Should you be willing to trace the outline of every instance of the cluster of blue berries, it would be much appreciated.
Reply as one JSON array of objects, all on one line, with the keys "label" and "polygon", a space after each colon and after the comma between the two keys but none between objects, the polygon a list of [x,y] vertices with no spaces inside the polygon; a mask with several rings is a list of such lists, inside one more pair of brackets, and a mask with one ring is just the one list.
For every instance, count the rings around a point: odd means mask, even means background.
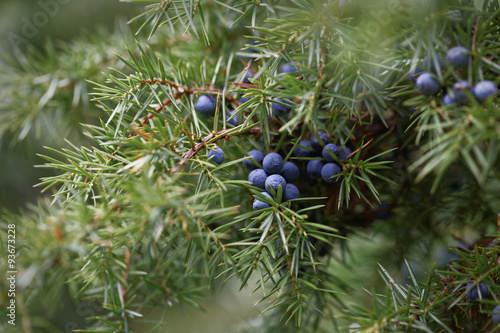
[{"label": "cluster of blue berries", "polygon": [[[465,286],[468,291],[466,295],[468,299],[472,302],[476,302],[476,301],[484,299],[488,296],[489,292],[487,287],[485,283],[481,282],[475,284],[474,282],[470,282]],[[492,320],[494,325],[496,326],[500,325],[500,305],[496,305],[492,312]]]},{"label": "cluster of blue berries", "polygon": [[310,140],[303,140],[299,142],[294,151],[296,157],[303,158],[315,158],[308,161],[305,169],[309,177],[313,179],[322,179],[328,183],[333,183],[337,181],[341,170],[340,166],[336,163],[336,160],[345,160],[351,154],[351,150],[347,146],[341,147],[329,142],[329,137],[327,133],[319,130],[316,135],[312,135]]},{"label": "cluster of blue berries", "polygon": [[[328,183],[333,183],[337,181],[342,171],[341,167],[336,162],[347,159],[352,151],[347,147],[341,147],[329,142],[329,137],[326,132],[320,131],[316,135],[313,135],[310,140],[301,140],[295,147],[293,153],[297,162],[288,161],[284,162],[283,158],[280,154],[273,152],[266,155],[259,150],[252,150],[248,152],[249,159],[244,160],[243,165],[251,171],[248,177],[248,181],[254,186],[264,190],[261,194],[273,200],[278,201],[279,193],[281,186],[281,201],[284,202],[295,199],[300,197],[300,193],[297,187],[291,183],[302,176],[308,179],[322,179]],[[254,210],[264,209],[272,205],[255,198],[253,205]]]},{"label": "cluster of blue berries", "polygon": [[[266,155],[261,150],[252,150],[247,153],[250,158],[243,161],[243,165],[252,172],[247,176],[250,184],[260,189],[266,190],[260,193],[272,200],[278,200],[281,193],[281,201],[284,202],[299,198],[300,193],[297,187],[290,183],[297,179],[300,175],[299,169],[296,164],[290,161],[285,162],[280,154],[273,152]],[[255,199],[253,203],[253,209],[257,210],[271,207],[271,204]]]},{"label": "cluster of blue berries", "polygon": [[[319,131],[308,140],[302,140],[295,147],[293,153],[296,162],[284,161],[283,156],[275,152],[265,155],[261,150],[252,150],[248,152],[249,159],[244,160],[243,165],[251,171],[247,177],[250,184],[262,190],[260,198],[267,202],[255,198],[253,205],[254,211],[271,207],[272,201],[279,202],[286,202],[300,197],[299,189],[292,183],[301,176],[308,180],[315,179],[322,179],[328,183],[334,183],[339,179],[342,169],[339,165],[339,161],[348,158],[352,151],[347,147],[338,146],[329,142],[329,135],[325,132]],[[207,118],[215,116],[218,106],[216,95],[204,94],[198,97],[194,105],[195,111]],[[283,117],[289,114],[292,109],[293,102],[286,99],[275,98],[270,106],[272,114],[277,117]],[[224,153],[221,148],[216,147],[208,151],[208,159],[217,164],[221,164],[224,160]],[[294,62],[282,64],[280,75],[284,75],[300,71]],[[238,117],[229,105],[226,115],[226,123],[238,127]],[[241,76],[242,84],[250,84],[254,73],[250,70],[246,70]],[[243,104],[249,99],[240,96],[239,102]],[[271,199],[266,201],[262,196]]]},{"label": "cluster of blue berries", "polygon": [[[473,87],[467,80],[459,80],[453,84],[452,88],[443,96],[443,105],[458,104],[465,104],[468,99],[466,91],[469,91],[481,104],[488,98],[494,96],[498,93],[498,89],[494,82],[487,80],[479,81]],[[409,74],[409,79],[415,84],[418,91],[425,95],[434,95],[440,90],[441,85],[435,74],[446,66],[439,56],[431,62],[426,56],[423,61],[423,68],[417,66],[413,72]],[[446,56],[446,60],[449,65],[457,69],[463,69],[467,68],[471,60],[469,54],[469,50],[462,46],[456,46],[449,49]]]},{"label": "cluster of blue berries", "polygon": [[466,290],[470,290],[467,293],[467,297],[470,301],[474,302],[478,300],[479,299],[484,299],[488,294],[488,289],[485,283],[481,282],[476,285],[475,286],[473,282],[469,282],[466,286]]}]

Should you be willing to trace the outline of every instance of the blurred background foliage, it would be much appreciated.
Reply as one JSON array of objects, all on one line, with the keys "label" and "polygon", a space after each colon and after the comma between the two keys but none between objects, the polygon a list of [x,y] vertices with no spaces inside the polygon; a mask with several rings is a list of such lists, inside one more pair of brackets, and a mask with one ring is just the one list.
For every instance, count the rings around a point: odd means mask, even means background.
[{"label": "blurred background foliage", "polygon": [[70,41],[78,37],[84,32],[95,32],[102,27],[112,30],[117,21],[126,20],[140,11],[140,7],[125,5],[119,1],[109,0],[88,0],[84,1],[70,0],[49,1],[31,0],[3,0],[0,4],[0,8],[2,15],[2,19],[0,23],[0,32],[2,36],[0,43],[3,50],[12,50],[12,45],[7,38],[11,32],[22,36],[26,20],[33,21],[33,17],[42,9],[41,3],[56,3],[57,5],[51,13],[47,23],[37,27],[37,33],[32,37],[27,38],[31,44],[40,49],[48,38],[65,41]]},{"label": "blurred background foliage", "polygon": [[[83,1],[69,0],[51,1],[29,0],[1,0],[0,5],[0,49],[2,53],[2,59],[0,63],[0,118],[2,122],[0,126],[0,172],[1,176],[0,191],[0,207],[15,210],[29,202],[33,203],[40,195],[40,190],[32,187],[49,171],[33,167],[44,162],[35,154],[44,151],[43,146],[60,147],[65,146],[65,138],[82,145],[85,141],[80,134],[79,122],[95,123],[100,113],[89,101],[88,97],[78,101],[69,116],[64,110],[55,110],[43,119],[36,122],[37,131],[31,131],[24,140],[16,140],[20,133],[9,131],[12,124],[11,113],[28,112],[36,112],[37,106],[27,105],[16,99],[26,93],[45,95],[46,85],[31,86],[33,79],[43,77],[43,70],[50,74],[52,70],[61,72],[61,77],[68,75],[77,76],[82,87],[87,86],[83,79],[102,76],[100,71],[93,73],[73,71],[86,68],[80,65],[86,52],[85,48],[90,44],[83,41],[92,39],[94,34],[113,35],[117,30],[126,31],[123,35],[129,39],[115,39],[117,49],[102,50],[108,53],[102,60],[108,60],[115,64],[113,51],[122,50],[126,42],[132,40],[132,34],[124,22],[139,11],[141,7],[126,5],[114,0],[89,0]],[[12,79],[25,80],[26,91],[21,91],[16,95],[11,94],[8,88]],[[71,56],[58,57],[59,49],[72,48]],[[63,92],[54,102],[72,100],[72,96]],[[22,67],[26,56],[34,66]],[[58,85],[63,91],[65,83],[64,81]],[[50,4],[46,11],[41,3]],[[58,108],[64,108],[65,104],[59,104]],[[81,90],[82,96],[86,96],[86,92]],[[106,70],[106,64],[103,64],[102,70]],[[52,126],[59,122],[61,126]]]}]

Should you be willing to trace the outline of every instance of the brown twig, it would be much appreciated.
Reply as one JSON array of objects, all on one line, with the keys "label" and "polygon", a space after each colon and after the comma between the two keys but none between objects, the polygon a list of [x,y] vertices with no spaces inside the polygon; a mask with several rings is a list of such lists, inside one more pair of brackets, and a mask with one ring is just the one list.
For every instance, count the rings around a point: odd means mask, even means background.
[{"label": "brown twig", "polygon": [[351,119],[353,121],[359,121],[363,120],[369,116],[370,116],[370,112],[369,111],[365,111],[361,116],[354,115]]},{"label": "brown twig", "polygon": [[135,126],[131,125],[130,127],[132,131],[133,131],[137,134],[144,138],[144,139],[149,140],[151,139],[151,135],[145,132],[141,129]]},{"label": "brown twig", "polygon": [[318,70],[320,78],[321,77],[323,77],[323,70],[325,62],[326,46],[329,37],[329,33],[325,33],[323,37],[324,41],[323,40],[323,45],[321,46],[320,55],[320,64]]},{"label": "brown twig", "polygon": [[[201,142],[197,143],[194,147],[189,150],[183,155],[182,160],[177,163],[173,168],[169,170],[169,174],[173,174],[182,168],[185,163],[195,155],[197,154],[197,152],[204,148],[208,142],[215,138],[221,139],[226,137],[228,132],[235,130],[233,129],[223,129],[215,133],[213,133],[203,138]],[[239,135],[248,133],[251,134],[255,134],[257,130],[260,134],[260,127],[254,127],[246,131],[237,134]]]},{"label": "brown twig", "polygon": [[361,149],[363,149],[371,143],[374,139],[373,137],[372,139],[371,139],[361,147],[357,149],[350,154],[345,158],[346,160],[353,156],[354,155]]},{"label": "brown twig", "polygon": [[[200,150],[205,147],[208,141],[209,141],[215,137],[215,134],[211,134],[203,138],[202,142],[196,144],[194,148],[192,148],[186,152],[183,156],[182,160],[180,161],[171,169],[169,171],[170,174],[174,174],[176,172],[191,158]],[[221,134],[220,131],[216,134]],[[221,130],[224,131],[228,131],[226,130]]]},{"label": "brown twig", "polygon": [[374,146],[377,146],[378,142],[382,141],[385,138],[396,129],[395,128],[396,123],[391,119],[391,124],[389,128],[386,132],[381,135],[377,137],[376,141],[374,142]]},{"label": "brown twig", "polygon": [[155,84],[168,85],[180,92],[183,91],[188,91],[189,89],[180,86],[173,82],[168,80],[154,79],[148,79],[146,80],[142,80],[134,87],[129,90],[129,91],[125,92],[119,100],[123,100],[124,99],[129,95],[146,85]]},{"label": "brown twig", "polygon": [[473,35],[472,42],[472,51],[475,56],[476,50],[476,44],[477,34],[479,26],[479,21],[480,23],[481,16],[478,16],[476,22]]}]

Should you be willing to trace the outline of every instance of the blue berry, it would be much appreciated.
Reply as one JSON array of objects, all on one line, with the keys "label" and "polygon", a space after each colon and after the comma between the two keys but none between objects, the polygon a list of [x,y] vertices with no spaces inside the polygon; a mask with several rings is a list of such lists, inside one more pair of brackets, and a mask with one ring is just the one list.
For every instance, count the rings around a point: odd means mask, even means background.
[{"label": "blue berry", "polygon": [[411,115],[413,116],[416,112],[415,118],[419,117],[423,112],[422,110],[422,112],[418,112],[418,109],[420,105],[416,106],[414,106],[411,111]]},{"label": "blue berry", "polygon": [[314,179],[318,179],[321,178],[321,171],[324,165],[324,162],[320,160],[310,160],[307,165],[307,173],[309,176],[310,177]]},{"label": "blue berry", "polygon": [[288,114],[291,110],[291,106],[290,101],[284,101],[280,99],[276,99],[276,101],[281,102],[286,104],[288,105],[284,105],[279,103],[272,103],[271,105],[272,113],[276,116],[284,116]]},{"label": "blue berry", "polygon": [[293,62],[288,62],[290,63],[286,63],[281,66],[281,73],[284,74],[290,73],[293,72],[297,71],[300,69],[296,66],[295,66]]},{"label": "blue berry", "polygon": [[[261,166],[262,166],[263,161],[265,156],[264,153],[259,150],[252,150],[247,153],[247,154]],[[259,168],[259,166],[254,164],[251,160],[252,159],[247,159],[243,161],[243,164],[247,169],[252,170]]]},{"label": "blue berry", "polygon": [[283,167],[284,164],[283,159],[278,153],[268,153],[264,158],[262,164],[265,171],[269,174],[278,174],[282,171]]},{"label": "blue berry", "polygon": [[439,90],[440,86],[439,82],[436,79],[434,75],[427,72],[426,72],[424,73],[423,73],[417,78],[416,82],[416,86],[417,88],[422,94],[427,95],[433,95]]},{"label": "blue berry", "polygon": [[330,153],[334,155],[339,155],[339,147],[331,142],[323,147],[322,154],[323,158],[328,162],[332,162],[335,160],[334,159],[330,154]]},{"label": "blue berry", "polygon": [[352,153],[351,149],[346,146],[345,146],[339,151],[339,155],[338,156],[340,160],[344,160]]},{"label": "blue berry", "polygon": [[223,162],[224,158],[224,153],[222,149],[218,147],[212,150],[209,150],[208,154],[208,158],[212,160],[213,162],[217,164],[221,164]]},{"label": "blue berry", "polygon": [[470,282],[468,283],[467,284],[466,289],[472,288],[471,290],[467,292],[467,297],[470,301],[474,302],[480,298],[484,299],[488,294],[488,290],[487,286],[483,283],[481,282],[476,285],[474,283]]},{"label": "blue berry", "polygon": [[266,172],[262,169],[255,169],[250,172],[248,176],[248,180],[253,186],[258,187],[262,189],[265,189],[265,182],[268,176]]},{"label": "blue berry", "polygon": [[324,146],[328,143],[329,139],[329,137],[327,133],[323,131],[318,131],[317,134],[321,140],[320,142],[314,133],[311,137],[311,142],[312,148],[314,148],[316,150],[321,150],[323,146]]},{"label": "blue berry", "polygon": [[498,94],[498,89],[494,82],[487,80],[486,80],[478,82],[472,89],[472,92],[474,96],[478,99],[478,101],[482,103],[489,97]]},{"label": "blue berry", "polygon": [[238,101],[242,104],[248,101],[249,99],[250,98],[246,97],[243,96],[239,98]]},{"label": "blue berry", "polygon": [[281,186],[284,191],[284,189],[286,184],[286,180],[281,175],[275,174],[271,174],[273,175],[268,176],[265,181],[265,188],[268,193],[271,193],[271,188],[277,193],[280,186]]},{"label": "blue berry", "polygon": [[385,201],[382,201],[381,203],[377,205],[375,214],[375,218],[378,219],[382,220],[386,220],[392,215],[391,208],[390,204]]},{"label": "blue berry", "polygon": [[244,75],[243,80],[242,82],[246,84],[251,84],[250,80],[248,79],[253,78],[252,72],[251,74],[250,70],[247,70]]},{"label": "blue berry", "polygon": [[421,73],[424,73],[424,69],[420,68],[422,67],[417,66],[412,72],[410,72],[409,76],[408,76],[411,82],[414,83],[415,83],[418,77]]},{"label": "blue berry", "polygon": [[452,104],[457,103],[457,100],[449,94],[447,92],[443,98],[443,105],[448,105]]},{"label": "blue berry", "polygon": [[300,198],[300,193],[298,189],[295,185],[291,184],[286,184],[284,191],[282,202],[288,201],[294,199]]},{"label": "blue berry", "polygon": [[458,90],[463,89],[469,90],[473,87],[470,84],[467,80],[461,80],[454,83],[453,88],[454,90]]},{"label": "blue berry", "polygon": [[340,174],[341,170],[339,166],[337,164],[333,163],[326,163],[321,169],[321,178],[328,183],[333,183],[337,181],[338,177],[332,177],[339,174]]},{"label": "blue berry", "polygon": [[[257,210],[264,209],[271,207],[271,205],[265,202],[261,201],[256,198],[255,198],[253,202],[253,210]],[[271,195],[269,193],[265,192],[262,192],[260,193],[270,198],[271,199],[273,199]]]},{"label": "blue berry", "polygon": [[284,163],[284,165],[282,170],[280,174],[281,175],[282,175],[288,184],[288,182],[292,182],[295,180],[300,176],[300,172],[298,167],[295,163],[288,161]]},{"label": "blue berry", "polygon": [[215,114],[217,105],[215,97],[211,95],[201,95],[196,101],[194,106],[195,110],[201,114],[206,117],[213,117]]},{"label": "blue berry", "polygon": [[472,88],[470,84],[467,80],[461,80],[454,83],[452,90],[452,95],[453,99],[457,101],[457,102],[464,103],[466,102],[468,97],[467,96],[464,92],[464,90],[469,90]]},{"label": "blue berry", "polygon": [[254,40],[251,40],[249,43],[245,44],[244,51],[250,53],[257,53],[260,51],[252,46],[258,46],[259,44],[259,42]]},{"label": "blue berry", "polygon": [[499,325],[500,323],[500,305],[498,305],[493,309],[492,318],[493,322],[495,326]]},{"label": "blue berry", "polygon": [[[311,142],[310,140],[302,140],[295,146],[294,151],[294,155],[297,157],[310,157],[313,152]],[[311,149],[302,148],[304,147],[311,148]],[[299,147],[302,146],[304,146],[303,147]]]},{"label": "blue berry", "polygon": [[440,56],[437,56],[438,67],[436,67],[436,63],[431,59],[431,61],[428,60],[428,57],[424,57],[423,61],[423,65],[424,69],[429,70],[435,73],[442,70],[441,69],[445,66]]},{"label": "blue berry", "polygon": [[236,112],[234,110],[230,110],[227,114],[226,112],[226,123],[236,127],[237,126],[239,125],[238,116],[239,115],[235,115],[232,119],[228,119]]},{"label": "blue berry", "polygon": [[469,52],[465,47],[461,46],[456,46],[449,49],[446,56],[446,59],[449,64],[456,68],[463,68],[467,67],[467,66],[470,61],[470,57],[468,54]]}]

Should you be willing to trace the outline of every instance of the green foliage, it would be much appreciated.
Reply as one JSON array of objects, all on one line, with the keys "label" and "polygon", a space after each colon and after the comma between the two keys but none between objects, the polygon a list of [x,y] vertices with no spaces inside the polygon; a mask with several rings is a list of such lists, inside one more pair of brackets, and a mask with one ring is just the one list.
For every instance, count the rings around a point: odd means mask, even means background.
[{"label": "green foliage", "polygon": [[[22,141],[41,126],[86,135],[86,146],[68,139],[64,148],[48,148],[38,155],[48,162],[40,167],[58,171],[56,175],[44,177],[38,185],[53,198],[18,214],[4,211],[1,226],[16,224],[20,297],[27,303],[38,301],[56,305],[65,285],[71,297],[84,303],[96,300],[100,305],[78,332],[133,332],[133,323],[153,309],[181,304],[201,308],[200,301],[217,282],[233,278],[240,280],[240,291],[249,286],[268,314],[259,331],[330,331],[357,322],[365,332],[398,331],[452,332],[464,328],[482,330],[491,328],[490,312],[497,302],[497,247],[488,245],[457,251],[459,257],[440,270],[433,268],[421,278],[405,260],[410,282],[400,283],[381,265],[381,275],[388,288],[385,295],[375,290],[368,293],[374,305],[345,302],[355,291],[332,266],[336,263],[349,272],[349,238],[364,228],[395,241],[387,260],[395,265],[419,246],[430,250],[444,236],[461,237],[450,230],[474,230],[479,237],[498,234],[491,222],[498,212],[499,165],[498,95],[481,104],[474,100],[463,106],[442,106],[442,91],[434,96],[420,95],[406,76],[424,55],[435,64],[456,43],[471,49],[472,62],[464,72],[447,67],[437,74],[444,87],[463,77],[474,83],[485,78],[498,83],[498,53],[499,5],[487,0],[481,8],[466,0],[459,6],[463,19],[452,19],[449,4],[405,8],[403,0],[389,8],[385,2],[365,2],[366,11],[340,9],[337,1],[148,1],[124,1],[147,5],[133,21],[140,22],[136,41],[123,29],[110,36],[100,34],[56,48],[49,43],[42,53],[31,50],[5,69],[0,79],[5,104],[0,135]],[[298,182],[302,197],[283,203],[281,188],[272,201],[246,182],[247,172],[241,164],[251,148],[282,153],[285,159],[301,164],[316,157],[297,157],[292,153],[302,139],[314,137],[320,131],[328,132],[333,143],[354,149],[348,160],[333,157],[341,168],[341,179],[334,185],[311,179]],[[467,281],[486,282],[491,296],[474,304],[465,299]],[[216,97],[217,109],[214,118],[205,118],[193,108],[198,97],[207,93]],[[277,98],[293,102],[292,112],[283,118],[272,115],[271,103]],[[209,148],[222,147],[226,160],[218,166],[206,156]],[[268,209],[251,211],[254,197],[271,205]],[[228,125],[226,115],[234,107],[240,125]],[[282,75],[281,66],[292,61],[298,71]],[[50,325],[32,322],[32,330],[51,330]],[[30,321],[30,309],[20,309],[22,317]],[[246,72],[253,74],[249,84],[242,82]],[[422,113],[409,114],[414,105]],[[77,132],[67,124],[81,124]],[[88,84],[93,86],[88,103]]]},{"label": "green foliage", "polygon": [[42,143],[54,145],[59,144],[61,136],[74,140],[81,139],[77,134],[82,132],[78,127],[80,123],[95,122],[99,115],[96,109],[89,101],[89,91],[93,88],[85,81],[90,80],[103,81],[101,73],[107,66],[119,66],[115,54],[122,51],[122,44],[131,42],[130,31],[127,26],[118,26],[113,34],[103,30],[93,35],[89,35],[70,44],[56,43],[48,40],[41,51],[29,46],[25,52],[15,48],[13,55],[6,55],[2,60],[0,75],[0,90],[2,95],[0,107],[1,113],[0,118],[1,122],[0,133],[2,139],[13,144],[18,141],[28,140],[32,145]]},{"label": "green foliage", "polygon": [[[424,281],[418,281],[410,263],[405,260],[405,267],[408,273],[408,281],[399,283],[391,276],[387,270],[380,266],[380,273],[389,290],[385,296],[368,292],[373,299],[373,308],[355,307],[348,310],[346,316],[359,324],[359,331],[365,331],[374,330],[388,332],[455,332],[461,330],[479,332],[494,332],[494,325],[491,318],[492,309],[498,304],[497,288],[498,270],[498,245],[489,243],[483,246],[476,245],[473,249],[455,249],[457,256],[445,270],[436,270],[433,266]],[[469,291],[476,287],[478,283],[484,283],[493,299],[484,297],[474,302],[465,297]],[[468,283],[472,283],[469,288]]]}]

